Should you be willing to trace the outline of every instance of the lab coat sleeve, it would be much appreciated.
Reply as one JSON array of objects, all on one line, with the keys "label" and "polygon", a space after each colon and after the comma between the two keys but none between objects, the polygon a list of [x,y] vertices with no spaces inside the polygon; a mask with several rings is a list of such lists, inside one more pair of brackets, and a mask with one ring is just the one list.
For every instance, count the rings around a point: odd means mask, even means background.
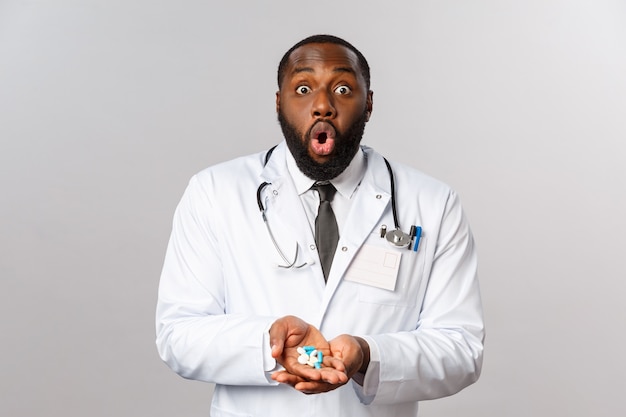
[{"label": "lab coat sleeve", "polygon": [[410,331],[366,336],[372,351],[372,359],[362,386],[353,384],[362,402],[368,404],[386,404],[433,399],[454,394],[477,380],[481,372],[484,334],[482,310],[477,277],[476,255],[472,236],[457,195],[450,191],[441,221],[424,301],[416,328]]},{"label": "lab coat sleeve", "polygon": [[201,183],[196,176],[190,182],[184,195],[175,212],[172,232],[168,246],[160,281],[156,316],[157,348],[161,357],[175,372],[186,378],[223,384],[240,385],[275,385],[267,373],[269,348],[267,341],[267,329],[276,318],[245,315],[226,314],[223,277],[221,271],[220,252],[211,223],[212,203],[206,188],[211,186],[204,179]]}]

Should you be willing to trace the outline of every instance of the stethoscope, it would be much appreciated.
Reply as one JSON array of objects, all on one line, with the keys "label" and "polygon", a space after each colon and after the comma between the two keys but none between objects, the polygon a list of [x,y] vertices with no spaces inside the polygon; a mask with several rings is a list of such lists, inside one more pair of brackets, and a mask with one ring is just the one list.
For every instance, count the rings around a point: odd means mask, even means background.
[{"label": "stethoscope", "polygon": [[[387,159],[383,157],[385,163],[388,171],[391,189],[391,202],[394,225],[395,229],[387,232],[386,225],[382,226],[380,232],[381,238],[385,238],[390,245],[397,248],[408,248],[417,251],[421,234],[421,227],[415,226],[411,226],[410,232],[406,233],[402,231],[399,224],[396,206],[395,187],[394,175],[391,166]],[[258,206],[262,216],[262,218],[274,247],[286,265],[277,265],[281,268],[300,268],[308,264],[306,263],[295,265],[298,257],[299,249],[297,242],[295,253],[292,262],[287,258],[277,243],[267,220],[265,209],[262,202],[261,194],[263,190],[270,183],[264,182],[259,185],[256,193]],[[276,146],[268,150],[265,157],[264,166],[267,164]],[[412,248],[411,242],[415,242]]]}]

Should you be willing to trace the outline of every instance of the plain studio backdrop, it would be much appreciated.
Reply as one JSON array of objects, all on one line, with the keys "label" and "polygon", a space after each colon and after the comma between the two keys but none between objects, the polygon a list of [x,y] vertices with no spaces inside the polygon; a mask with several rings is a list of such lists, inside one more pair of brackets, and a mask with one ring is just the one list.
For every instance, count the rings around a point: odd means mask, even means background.
[{"label": "plain studio backdrop", "polygon": [[[160,362],[154,344],[154,310],[159,276],[174,210],[190,177],[202,168],[239,155],[262,151],[281,140],[274,103],[276,65],[290,45],[313,33],[332,33],[346,38],[360,48],[371,64],[374,111],[363,141],[393,160],[409,164],[447,182],[460,193],[478,244],[487,333],[483,374],[479,382],[453,397],[421,403],[421,416],[625,416],[623,393],[625,387],[626,197],[626,2],[618,0],[297,1],[33,0],[0,0],[0,416],[207,416],[213,385],[181,379]],[[256,248],[254,240],[240,255]]]}]

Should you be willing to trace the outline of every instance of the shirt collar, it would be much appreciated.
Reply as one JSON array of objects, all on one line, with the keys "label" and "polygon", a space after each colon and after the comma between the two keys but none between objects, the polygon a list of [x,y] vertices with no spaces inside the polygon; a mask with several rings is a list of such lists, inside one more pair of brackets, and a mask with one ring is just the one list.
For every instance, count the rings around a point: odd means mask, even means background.
[{"label": "shirt collar", "polygon": [[[344,198],[350,199],[363,178],[366,170],[366,159],[363,151],[359,148],[349,165],[340,175],[329,181]],[[300,171],[292,154],[289,150],[286,154],[286,161],[288,170],[292,178],[299,196],[308,191],[315,182]]]}]

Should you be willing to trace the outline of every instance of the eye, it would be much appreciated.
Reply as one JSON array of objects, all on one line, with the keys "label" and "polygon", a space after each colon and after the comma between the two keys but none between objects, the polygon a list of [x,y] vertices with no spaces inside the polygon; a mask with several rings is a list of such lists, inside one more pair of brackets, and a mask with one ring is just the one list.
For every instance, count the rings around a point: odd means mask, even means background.
[{"label": "eye", "polygon": [[300,95],[304,95],[310,93],[311,91],[311,89],[307,86],[303,85],[296,87],[296,93]]},{"label": "eye", "polygon": [[340,95],[346,95],[351,93],[351,91],[350,87],[343,85],[340,86],[335,88],[334,93]]}]

